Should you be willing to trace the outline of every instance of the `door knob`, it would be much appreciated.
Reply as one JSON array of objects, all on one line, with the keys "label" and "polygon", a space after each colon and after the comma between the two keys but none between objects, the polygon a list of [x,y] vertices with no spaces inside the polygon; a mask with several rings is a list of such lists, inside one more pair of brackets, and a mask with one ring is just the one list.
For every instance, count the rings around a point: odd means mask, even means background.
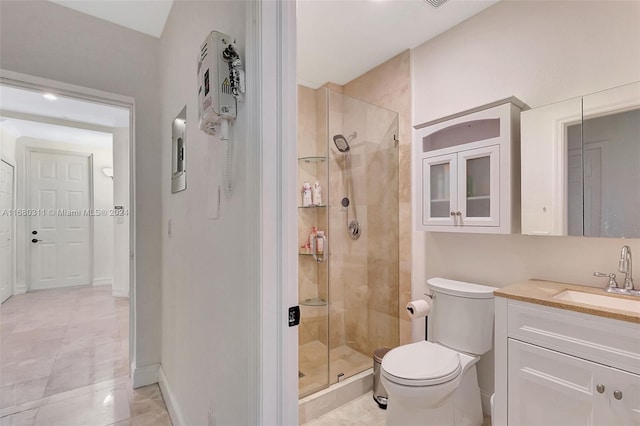
[{"label": "door knob", "polygon": [[602,384],[598,384],[596,387],[597,392],[603,394],[605,390],[605,386]]},{"label": "door knob", "polygon": [[615,390],[613,394],[615,399],[620,400],[622,399],[622,392],[619,390]]}]

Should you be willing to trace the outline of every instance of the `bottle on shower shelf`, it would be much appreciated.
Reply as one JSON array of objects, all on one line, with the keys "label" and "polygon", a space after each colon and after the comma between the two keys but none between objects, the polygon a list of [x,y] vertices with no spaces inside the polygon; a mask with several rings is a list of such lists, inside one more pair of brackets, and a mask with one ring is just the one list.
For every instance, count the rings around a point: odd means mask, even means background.
[{"label": "bottle on shower shelf", "polygon": [[318,255],[323,255],[324,253],[324,231],[317,231],[317,246],[316,251]]},{"label": "bottle on shower shelf", "polygon": [[301,192],[302,196],[302,207],[308,207],[312,205],[312,187],[310,183],[308,182],[304,182]]},{"label": "bottle on shower shelf", "polygon": [[316,181],[313,186],[312,191],[312,204],[316,206],[322,205],[322,197],[321,190],[322,190],[321,186],[318,181]]}]

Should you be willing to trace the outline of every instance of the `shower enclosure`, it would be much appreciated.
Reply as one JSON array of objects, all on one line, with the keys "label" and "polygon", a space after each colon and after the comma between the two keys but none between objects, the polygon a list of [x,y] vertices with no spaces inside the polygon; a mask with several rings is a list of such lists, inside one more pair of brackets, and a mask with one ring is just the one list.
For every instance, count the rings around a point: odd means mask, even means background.
[{"label": "shower enclosure", "polygon": [[371,367],[373,351],[378,348],[398,346],[399,340],[399,315],[398,308],[399,278],[398,249],[399,245],[398,160],[398,114],[325,88],[315,90],[299,85],[298,98],[298,176],[301,189],[306,182],[313,188],[317,182],[321,189],[321,199],[314,195],[311,205],[300,196],[298,222],[299,248],[299,293],[301,312],[299,332],[299,396],[303,397]]}]

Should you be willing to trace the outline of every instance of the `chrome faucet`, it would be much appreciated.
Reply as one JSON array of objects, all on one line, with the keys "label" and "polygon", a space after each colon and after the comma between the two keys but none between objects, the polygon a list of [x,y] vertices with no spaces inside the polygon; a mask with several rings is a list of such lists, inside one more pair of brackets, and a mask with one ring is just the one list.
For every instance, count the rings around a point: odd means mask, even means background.
[{"label": "chrome faucet", "polygon": [[625,277],[623,285],[620,287],[616,281],[616,275],[612,273],[608,274],[599,272],[594,272],[593,275],[599,277],[605,277],[609,278],[608,283],[604,290],[609,293],[621,294],[625,295],[640,296],[640,289],[636,290],[634,288],[632,273],[632,256],[630,247],[626,245],[622,247],[620,257],[618,271],[624,273]]},{"label": "chrome faucet", "polygon": [[632,257],[631,250],[629,246],[626,245],[622,247],[619,263],[618,271],[624,273],[625,277],[623,287],[624,290],[634,290],[633,280],[632,273]]}]

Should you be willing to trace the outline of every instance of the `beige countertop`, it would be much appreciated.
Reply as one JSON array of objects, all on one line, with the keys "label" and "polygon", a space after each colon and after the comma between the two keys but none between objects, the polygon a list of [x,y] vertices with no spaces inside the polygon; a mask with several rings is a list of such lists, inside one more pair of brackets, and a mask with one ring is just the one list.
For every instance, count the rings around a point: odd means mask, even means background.
[{"label": "beige countertop", "polygon": [[609,296],[634,300],[638,300],[637,296],[619,295],[605,293],[602,288],[582,286],[580,285],[556,282],[532,279],[522,283],[514,284],[497,290],[493,293],[496,296],[558,308],[640,324],[640,312],[634,312],[606,307],[598,307],[588,304],[562,300],[551,298],[555,295],[565,290],[572,290]]}]

